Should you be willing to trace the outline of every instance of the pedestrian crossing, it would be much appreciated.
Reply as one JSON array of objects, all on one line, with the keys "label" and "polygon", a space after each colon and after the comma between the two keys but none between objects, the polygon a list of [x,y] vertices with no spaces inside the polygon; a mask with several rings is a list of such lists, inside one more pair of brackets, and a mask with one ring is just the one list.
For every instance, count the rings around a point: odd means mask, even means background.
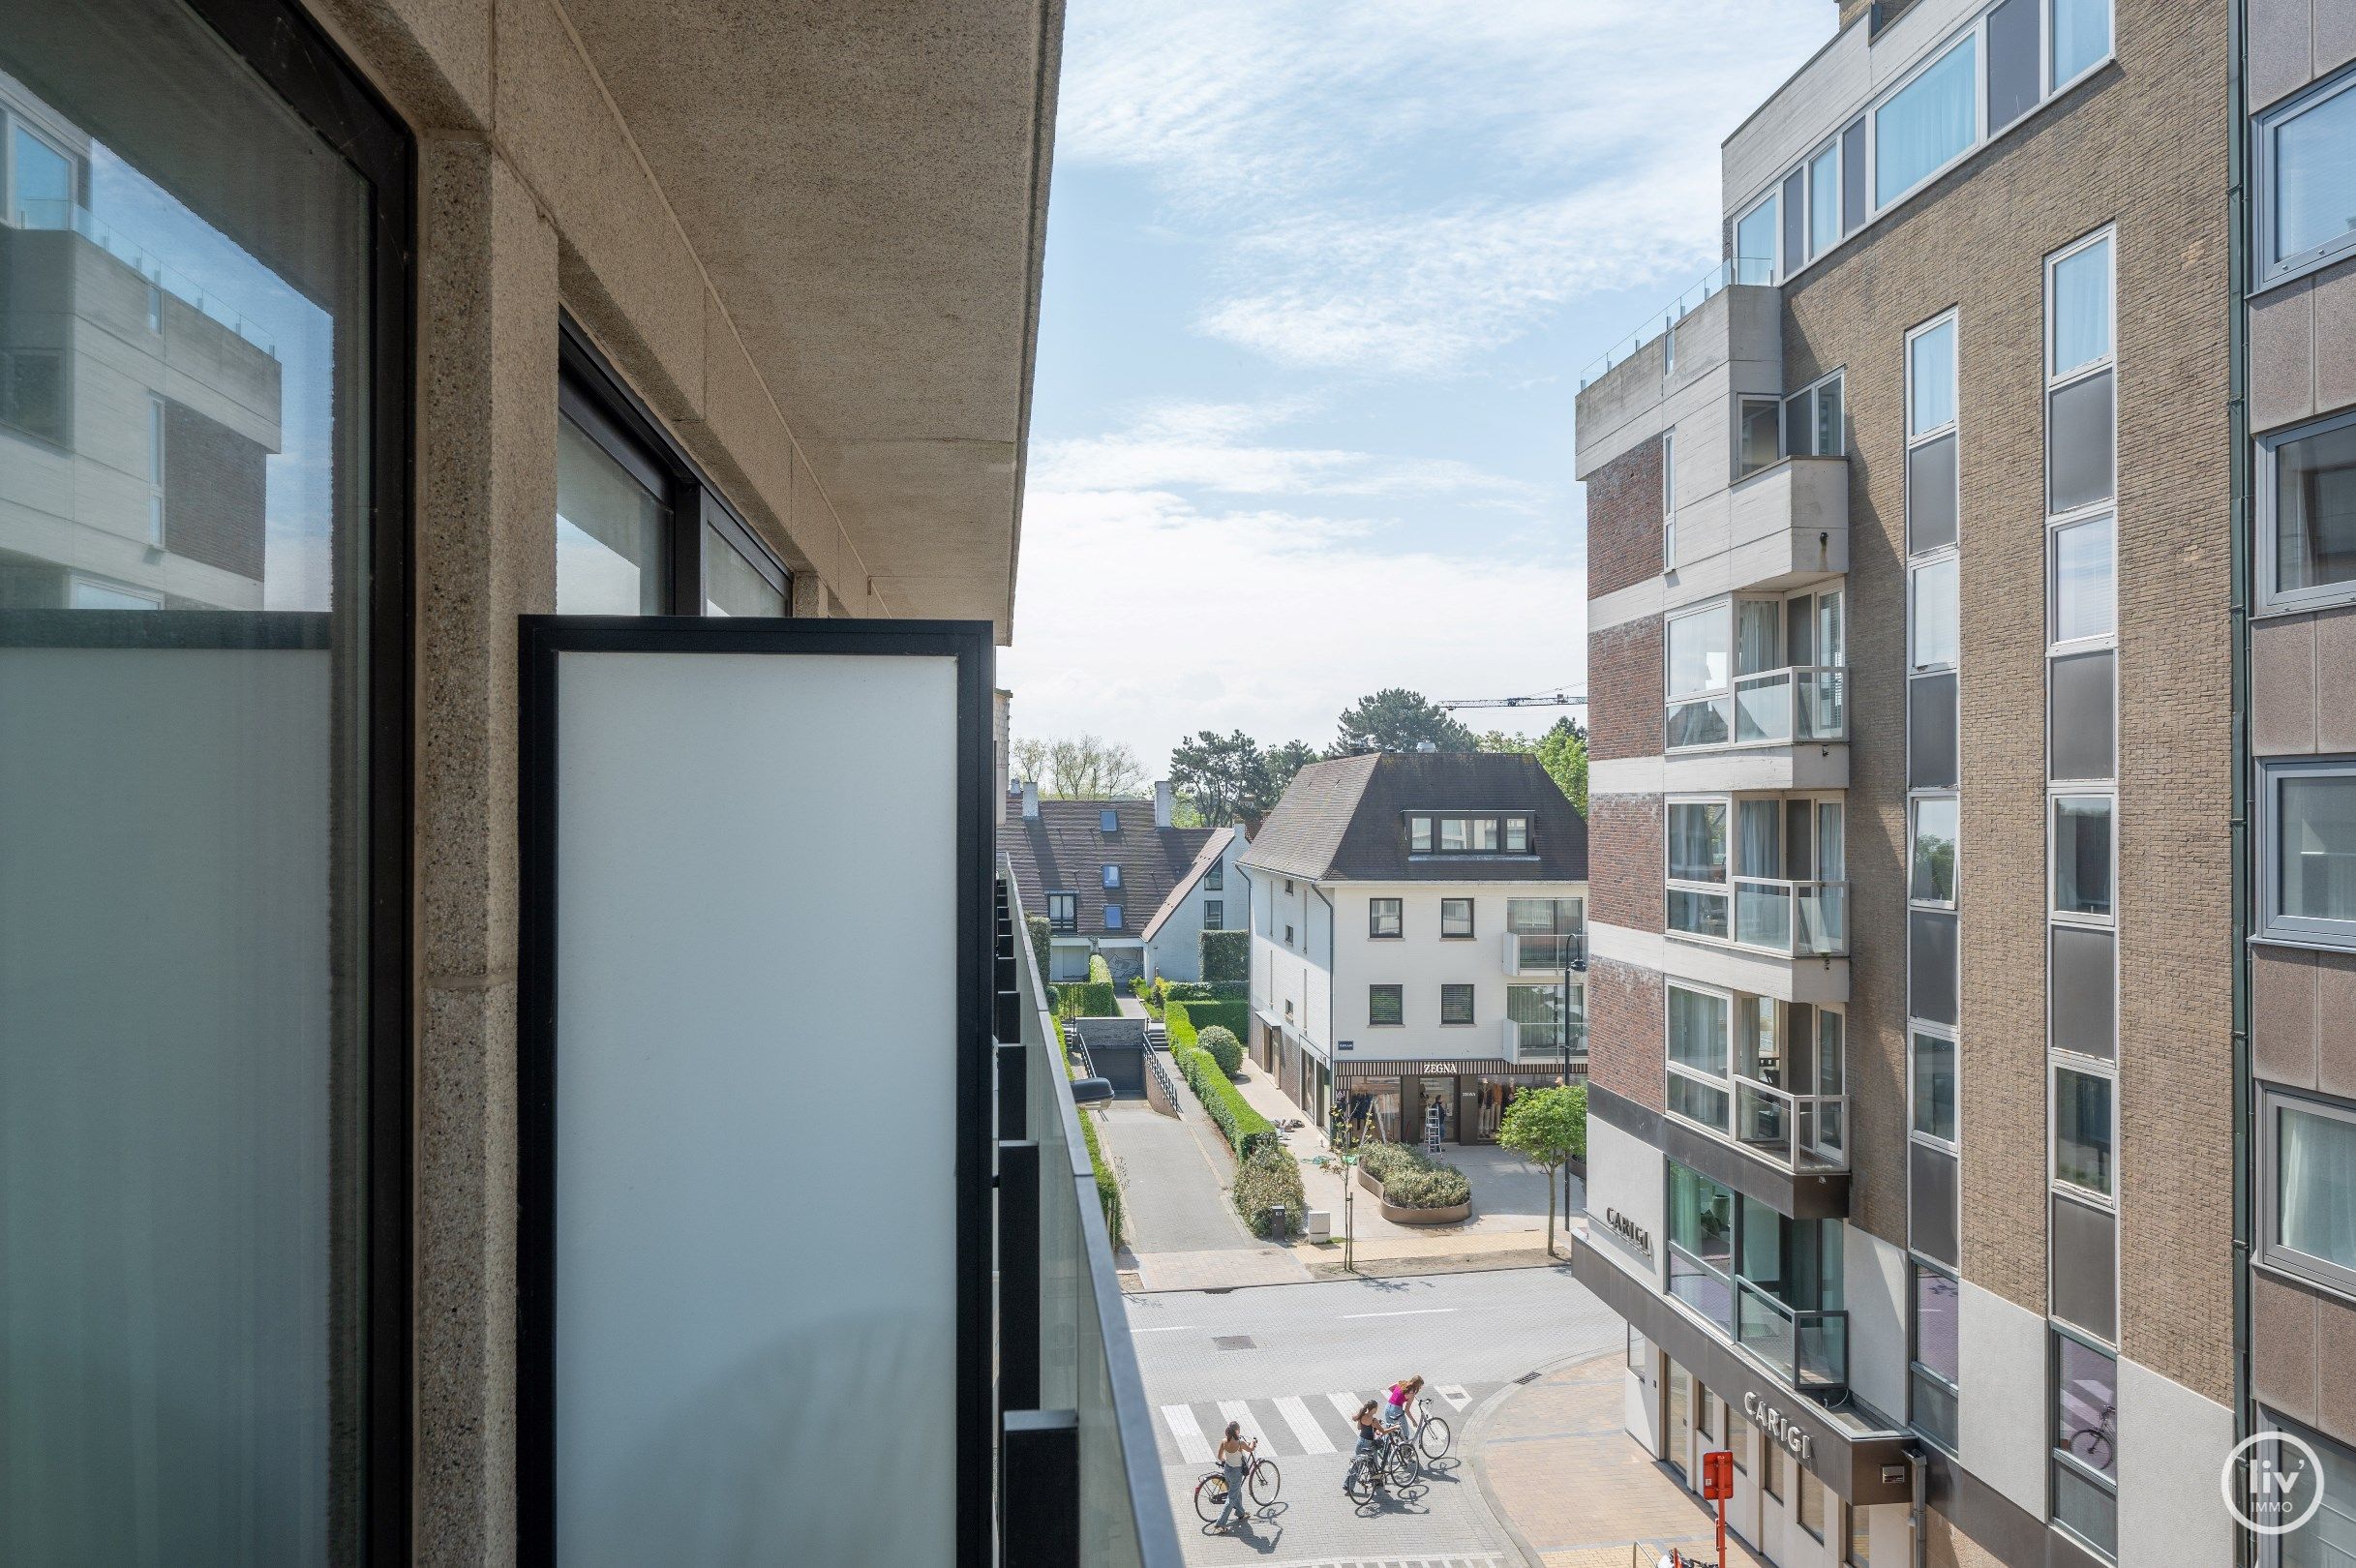
[{"label": "pedestrian crossing", "polygon": [[[1382,1399],[1382,1390],[1344,1390],[1161,1405],[1157,1440],[1165,1464],[1209,1465],[1216,1443],[1228,1422],[1238,1423],[1245,1436],[1259,1438],[1261,1454],[1281,1458],[1349,1452],[1356,1445],[1355,1414],[1368,1399]],[[1461,1416],[1501,1383],[1434,1384],[1426,1386],[1435,1412],[1461,1426]]]}]

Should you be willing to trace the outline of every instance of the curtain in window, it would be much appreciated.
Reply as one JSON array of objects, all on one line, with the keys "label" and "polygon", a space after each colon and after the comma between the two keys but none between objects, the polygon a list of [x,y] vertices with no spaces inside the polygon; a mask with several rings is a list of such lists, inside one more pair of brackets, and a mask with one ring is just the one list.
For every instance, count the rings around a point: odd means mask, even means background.
[{"label": "curtain in window", "polygon": [[1718,882],[1725,880],[1725,806],[1715,802],[1675,803],[1669,809],[1669,873],[1672,880]]},{"label": "curtain in window", "polygon": [[1737,675],[1752,675],[1780,668],[1781,606],[1775,600],[1738,600],[1737,607]]},{"label": "curtain in window", "polygon": [[1817,807],[1817,835],[1815,878],[1820,881],[1838,882],[1845,880],[1844,809],[1839,802],[1820,802]]},{"label": "curtain in window", "polygon": [[2110,244],[2106,239],[2076,252],[2054,264],[2052,278],[2053,336],[2051,373],[2059,377],[2109,355],[2111,345]]},{"label": "curtain in window", "polygon": [[1782,876],[1777,829],[1779,813],[1777,802],[1770,799],[1746,799],[1739,802],[1739,842],[1738,874],[1745,877],[1775,878]]},{"label": "curtain in window", "polygon": [[2356,1125],[2284,1104],[2277,1114],[2278,1240],[2282,1247],[2344,1267],[2356,1270]]},{"label": "curtain in window", "polygon": [[1965,150],[1976,136],[1977,72],[1975,40],[1967,38],[1876,112],[1876,203],[1883,206],[1907,193],[1932,171]]},{"label": "curtain in window", "polygon": [[1728,1068],[1728,1004],[1723,997],[1672,986],[1668,991],[1669,1055],[1672,1062],[1719,1077],[1725,1077]]}]

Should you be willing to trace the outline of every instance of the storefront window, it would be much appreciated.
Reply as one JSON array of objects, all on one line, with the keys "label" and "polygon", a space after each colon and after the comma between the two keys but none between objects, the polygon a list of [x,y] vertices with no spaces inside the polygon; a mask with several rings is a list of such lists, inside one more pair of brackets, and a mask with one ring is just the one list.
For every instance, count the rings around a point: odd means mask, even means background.
[{"label": "storefront window", "polygon": [[[396,992],[377,1011],[376,961],[399,971],[407,893],[371,827],[407,806],[376,738],[408,722],[371,698],[408,608],[391,590],[406,540],[404,363],[408,152],[359,84],[291,17],[255,17],[271,58],[249,65],[196,15],[166,0],[66,0],[15,13],[0,33],[0,148],[13,149],[15,201],[0,220],[0,1562],[218,1565],[360,1561],[369,1499],[362,1488],[372,1420],[407,1421],[367,1402],[370,1249],[405,1242],[368,1229],[372,1031],[397,1048],[407,1026]],[[265,82],[278,72],[340,119],[315,128]]]}]

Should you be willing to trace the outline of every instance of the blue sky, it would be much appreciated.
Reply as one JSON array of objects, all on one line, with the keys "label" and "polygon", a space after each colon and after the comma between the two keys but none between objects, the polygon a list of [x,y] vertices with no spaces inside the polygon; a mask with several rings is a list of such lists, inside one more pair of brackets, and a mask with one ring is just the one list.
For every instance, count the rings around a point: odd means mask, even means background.
[{"label": "blue sky", "polygon": [[[1571,417],[1580,371],[1716,261],[1719,141],[1834,30],[1834,0],[1072,0],[1066,40],[1014,642],[1001,662],[1018,735],[1097,734],[1131,744],[1155,775],[1177,739],[1202,727],[1323,744],[1341,709],[1363,692],[1398,683],[1439,697],[1511,694],[1584,679],[1584,518],[1572,468]],[[1543,729],[1550,711],[1504,727]]]}]

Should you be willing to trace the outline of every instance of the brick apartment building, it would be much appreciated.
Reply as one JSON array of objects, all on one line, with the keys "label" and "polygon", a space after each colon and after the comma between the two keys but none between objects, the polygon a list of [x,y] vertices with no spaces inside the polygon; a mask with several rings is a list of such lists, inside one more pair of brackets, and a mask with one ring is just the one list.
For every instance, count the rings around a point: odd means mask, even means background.
[{"label": "brick apartment building", "polygon": [[[1703,1450],[1735,1450],[1735,1530],[1778,1565],[2261,1561],[2223,1507],[2220,1474],[2253,1416],[2236,1356],[2235,539],[2233,111],[2239,8],[2189,0],[1842,0],[1838,34],[1724,142],[1725,265],[1665,320],[1594,372],[1578,399],[1578,473],[1588,484],[1591,797],[1589,1231],[1576,1272],[1629,1319],[1628,1431],[1697,1485]],[[2356,325],[2326,260],[2251,304],[2251,342],[2280,351],[2270,405],[2253,350],[2251,409],[2265,430],[2321,432],[2298,468],[2312,538],[2302,585],[2349,569],[2346,437],[2332,434],[2324,322]],[[2345,6],[2251,5],[2250,55],[2273,72],[2258,122],[2317,103],[2302,153],[2341,172],[2293,177],[2302,245],[2341,256],[2353,155]],[[2329,712],[2330,590],[2309,588],[2257,630],[2259,736],[2301,755],[2356,744]],[[2259,949],[2259,1053],[2306,1096],[2334,1086],[2330,958]],[[2261,1275],[2258,1321],[2280,1305],[2280,1416],[2356,1437],[2346,1405],[2324,1413],[2335,1303],[2327,1261],[2296,1286]],[[2352,816],[2302,764],[2300,913],[2343,920],[2356,893],[2334,879]],[[2318,1165],[2356,1140],[2336,1119],[2300,1128]],[[2331,1561],[2294,1533],[2262,1561]],[[2311,1199],[2301,1235],[2339,1245]],[[2285,693],[2267,731],[2269,652]]]}]

